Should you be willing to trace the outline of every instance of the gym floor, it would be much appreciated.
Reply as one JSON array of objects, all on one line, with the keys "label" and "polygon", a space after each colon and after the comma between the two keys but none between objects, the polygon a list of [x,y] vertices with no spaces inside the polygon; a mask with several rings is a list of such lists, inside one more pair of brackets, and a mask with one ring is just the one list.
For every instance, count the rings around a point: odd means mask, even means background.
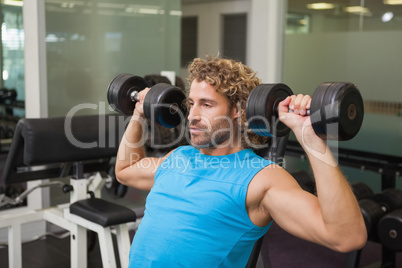
[{"label": "gym floor", "polygon": [[[274,223],[265,237],[262,249],[262,256],[264,267],[268,268],[272,267],[291,268],[295,267],[322,268],[326,268],[345,267],[345,262],[348,254],[338,253],[320,246],[297,238],[287,233]],[[70,241],[69,236],[62,233],[57,233],[58,237],[48,235],[31,242],[24,243],[22,249],[23,263],[23,267],[36,268],[45,268],[49,267],[66,268],[70,268]],[[141,214],[147,193],[130,188],[124,198],[119,198],[105,191],[103,197],[109,200],[131,208],[135,210],[137,214]],[[370,268],[374,268],[381,267],[382,249],[380,244],[369,241],[362,251],[360,261],[359,267]],[[98,268],[102,266],[98,242],[88,254],[88,268]],[[0,245],[0,268],[4,267],[8,267],[8,248]],[[51,192],[52,201],[58,203],[66,200],[66,196]],[[398,253],[396,267],[402,267],[402,253]],[[0,154],[0,172],[4,164],[5,157]],[[132,238],[135,233],[131,233]]]},{"label": "gym floor", "polygon": [[[70,237],[66,231],[50,224],[48,224],[50,234],[54,232],[55,235],[47,235],[28,242],[24,243],[22,247],[22,261],[23,267],[36,268],[56,268],[70,268]],[[138,216],[143,216],[143,207],[145,203],[146,192],[139,191],[134,189],[129,189],[125,197],[123,198],[118,198],[104,190],[102,197],[108,200],[131,208],[136,212]],[[88,252],[88,268],[98,268],[102,267],[99,245],[96,239],[95,245],[92,250]],[[0,245],[0,268],[4,268],[8,267],[8,249],[5,245]],[[60,189],[56,191],[51,192],[52,199],[52,203],[64,203],[68,201],[68,195],[60,194]],[[131,239],[134,235],[134,232],[131,233]],[[115,254],[117,259],[119,254]],[[89,240],[91,240],[89,235]]]},{"label": "gym floor", "polygon": [[[264,267],[269,268],[274,268],[278,267],[285,268],[300,268],[304,267],[313,268],[328,268],[345,267],[346,254],[337,253],[322,247],[296,238],[286,233],[276,225],[273,225],[264,240],[262,251]],[[64,238],[60,239],[47,235],[44,239],[24,244],[22,249],[23,261],[23,267],[36,268],[70,268],[70,263],[69,249],[70,242],[68,236]],[[359,267],[370,268],[376,268],[381,267],[381,245],[369,241],[362,253]],[[96,243],[94,249],[88,253],[88,268],[98,268],[102,266],[98,243]],[[8,267],[8,257],[7,248],[0,248],[0,267]],[[402,267],[402,256],[400,252],[397,256],[397,262],[396,267]]]}]

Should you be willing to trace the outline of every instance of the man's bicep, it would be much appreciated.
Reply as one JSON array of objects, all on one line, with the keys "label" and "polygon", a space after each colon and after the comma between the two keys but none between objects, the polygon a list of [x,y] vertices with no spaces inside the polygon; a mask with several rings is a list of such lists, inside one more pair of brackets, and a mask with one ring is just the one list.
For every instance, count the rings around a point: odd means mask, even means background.
[{"label": "man's bicep", "polygon": [[325,226],[323,220],[321,211],[317,197],[303,190],[289,173],[284,170],[276,170],[274,176],[276,177],[275,181],[271,184],[263,200],[262,204],[276,223],[286,231],[294,235],[303,239],[322,244],[325,239]]}]

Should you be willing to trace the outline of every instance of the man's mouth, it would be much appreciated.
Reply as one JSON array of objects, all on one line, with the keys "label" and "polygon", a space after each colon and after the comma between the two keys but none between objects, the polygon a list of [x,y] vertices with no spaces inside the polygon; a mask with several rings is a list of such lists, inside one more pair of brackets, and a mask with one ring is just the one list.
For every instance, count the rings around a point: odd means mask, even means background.
[{"label": "man's mouth", "polygon": [[190,133],[195,134],[199,133],[207,131],[206,130],[206,128],[201,126],[197,126],[193,125],[194,126],[190,126]]},{"label": "man's mouth", "polygon": [[198,128],[194,127],[190,127],[190,132],[191,134],[195,134],[203,132],[205,130]]}]

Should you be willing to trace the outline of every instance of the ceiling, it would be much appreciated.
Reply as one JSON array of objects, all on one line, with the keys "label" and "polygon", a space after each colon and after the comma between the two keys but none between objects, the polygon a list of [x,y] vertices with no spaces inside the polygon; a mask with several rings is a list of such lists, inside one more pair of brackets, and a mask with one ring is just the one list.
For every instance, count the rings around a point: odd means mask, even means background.
[{"label": "ceiling", "polygon": [[[385,12],[389,12],[391,11],[397,14],[402,14],[402,5],[385,5],[382,0],[373,0],[369,1],[355,0],[347,0],[325,1],[303,0],[288,0],[288,12],[311,14],[318,13],[329,15],[335,15],[348,14],[343,12],[343,8],[350,6],[360,6],[363,1],[364,7],[368,8],[372,16],[382,16]],[[311,10],[307,8],[307,4],[316,2],[325,2],[332,3],[337,5],[337,9],[327,10]]]},{"label": "ceiling", "polygon": [[[402,5],[385,5],[382,0],[373,0],[369,1],[359,0],[330,0],[326,1],[308,0],[288,0],[288,11],[294,13],[312,14],[317,13],[329,15],[337,15],[348,14],[343,12],[343,8],[349,6],[360,6],[362,2],[366,5],[364,6],[368,8],[373,16],[382,16],[386,12],[391,11],[396,14],[402,15]],[[324,2],[333,3],[338,5],[338,9],[326,10],[311,10],[307,8],[307,4],[317,2]],[[245,1],[243,0],[182,0],[182,5],[191,4],[210,3],[214,2],[237,1]]]}]

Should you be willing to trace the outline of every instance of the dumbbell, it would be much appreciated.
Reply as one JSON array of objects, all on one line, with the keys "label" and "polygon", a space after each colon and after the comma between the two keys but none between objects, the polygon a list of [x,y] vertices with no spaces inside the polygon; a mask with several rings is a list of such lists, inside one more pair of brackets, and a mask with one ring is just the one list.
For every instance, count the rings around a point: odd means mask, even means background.
[{"label": "dumbbell", "polygon": [[[398,189],[387,189],[375,195],[371,195],[372,191],[368,186],[364,186],[361,184],[354,184],[355,188],[352,188],[358,198],[360,207],[366,226],[370,240],[377,241],[382,239],[391,245],[390,247],[395,247],[395,241],[400,241],[401,237],[396,240],[396,232],[402,237],[401,212],[397,212],[402,208],[402,191]],[[359,199],[359,196],[364,199]],[[402,246],[398,247],[402,249]]]},{"label": "dumbbell", "polygon": [[[312,96],[311,107],[309,111],[313,128],[316,134],[322,139],[335,140],[351,140],[358,132],[362,124],[364,113],[364,106],[362,97],[359,91],[354,84],[346,82],[327,82],[319,85],[316,89]],[[275,84],[261,84],[251,91],[246,104],[246,115],[248,123],[252,131],[261,136],[271,136],[282,137],[289,133],[289,128],[278,120],[278,104],[287,97],[293,95],[292,91],[286,84],[280,83]],[[337,131],[331,131],[331,125],[336,123]]]},{"label": "dumbbell", "polygon": [[351,183],[351,187],[354,194],[357,200],[367,199],[371,199],[374,195],[374,193],[372,189],[366,184],[362,182],[353,182],[355,183]]},{"label": "dumbbell", "polygon": [[5,103],[6,102],[11,103],[15,101],[17,97],[17,91],[15,89],[11,89],[9,90],[5,88],[2,88],[0,91],[0,101],[1,103]]},{"label": "dumbbell", "polygon": [[380,242],[388,248],[394,251],[402,251],[402,209],[396,210],[390,213],[389,213],[382,217],[378,224],[378,235]]},{"label": "dumbbell", "polygon": [[316,192],[316,187],[314,178],[306,171],[302,170],[298,170],[291,173],[291,174],[295,179],[298,183],[302,189],[312,194],[315,194]]},{"label": "dumbbell", "polygon": [[365,223],[369,240],[374,241],[378,241],[378,236],[377,229],[378,223],[380,220],[386,213],[382,208],[380,204],[371,199],[363,199],[358,201],[361,212]]},{"label": "dumbbell", "polygon": [[[144,78],[150,86],[152,86],[159,83],[165,83],[172,84],[169,79],[165,76],[160,75],[156,74],[147,74],[149,75],[145,75]],[[174,85],[179,88],[181,88],[184,92],[185,88],[185,85],[182,79],[178,76],[176,76]]]},{"label": "dumbbell", "polygon": [[[185,107],[182,105],[186,97],[184,93],[181,89],[166,83],[158,83],[151,87],[144,100],[144,113],[145,117],[154,121],[167,128],[172,128],[180,124],[185,114]],[[137,100],[138,102],[137,93],[149,86],[144,78],[129,74],[120,74],[113,79],[108,86],[107,97],[109,104],[114,110],[128,116],[132,116]]]},{"label": "dumbbell", "polygon": [[398,209],[402,209],[402,190],[394,188],[389,188],[391,189],[386,189],[381,192],[374,195],[373,198],[380,205],[384,211],[388,213]]}]

